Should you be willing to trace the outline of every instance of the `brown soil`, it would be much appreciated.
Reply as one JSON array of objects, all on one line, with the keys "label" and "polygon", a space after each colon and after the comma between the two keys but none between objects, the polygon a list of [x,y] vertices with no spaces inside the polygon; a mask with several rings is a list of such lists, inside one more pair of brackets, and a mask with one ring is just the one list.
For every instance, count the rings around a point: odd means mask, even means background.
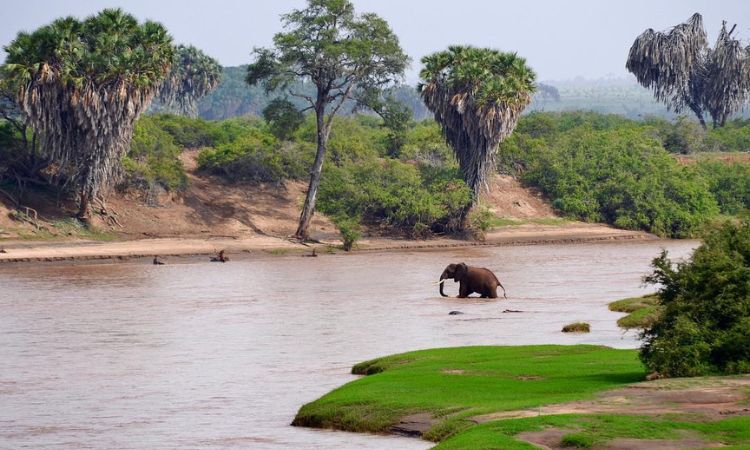
[{"label": "brown soil", "polygon": [[[750,408],[747,403],[750,398],[750,374],[740,377],[712,377],[688,379],[669,379],[644,382],[605,392],[592,400],[550,405],[534,409],[493,413],[474,417],[475,422],[480,423],[495,420],[557,414],[628,414],[641,415],[688,414],[704,416],[709,421],[732,415],[750,415]],[[609,442],[603,448],[612,450],[637,449],[655,450],[720,447],[721,443],[707,442],[692,436],[686,436],[677,440],[664,440],[616,439]],[[571,431],[549,428],[542,431],[522,433],[517,437],[544,449],[563,449],[560,443],[561,437]]]},{"label": "brown soil", "polygon": [[496,215],[502,218],[525,219],[532,219],[555,218],[554,212],[549,204],[540,193],[532,189],[524,188],[515,178],[505,175],[497,175],[489,181],[489,190],[480,197],[480,203],[485,205]]},{"label": "brown soil", "polygon": [[[98,215],[94,215],[93,226],[105,234],[100,237],[119,242],[98,242],[60,225],[60,221],[74,216],[75,206],[69,202],[60,204],[49,194],[30,192],[24,199],[24,204],[33,207],[39,218],[34,221],[13,220],[10,216],[15,209],[12,202],[0,192],[0,247],[4,247],[7,253],[0,253],[0,262],[11,261],[178,255],[212,253],[221,248],[234,252],[276,248],[305,250],[303,246],[289,242],[286,238],[295,232],[307,184],[297,181],[280,184],[242,185],[228,184],[218,177],[196,171],[197,150],[187,150],[180,156],[189,177],[189,187],[182,193],[164,192],[147,200],[139,193],[114,194],[109,197],[106,208],[111,218],[108,222]],[[381,235],[373,229],[357,243],[358,250],[382,250],[457,247],[471,245],[523,245],[541,243],[570,243],[609,240],[654,238],[646,233],[618,230],[603,225],[569,222],[551,226],[532,223],[493,228],[482,242],[440,237],[425,240],[415,240]],[[520,220],[548,219],[556,216],[539,194],[524,188],[513,177],[497,176],[490,181],[490,192],[482,196],[481,203],[489,208],[499,217]],[[316,212],[311,228],[311,238],[325,245],[340,245],[340,239],[336,229],[325,215]]]}]

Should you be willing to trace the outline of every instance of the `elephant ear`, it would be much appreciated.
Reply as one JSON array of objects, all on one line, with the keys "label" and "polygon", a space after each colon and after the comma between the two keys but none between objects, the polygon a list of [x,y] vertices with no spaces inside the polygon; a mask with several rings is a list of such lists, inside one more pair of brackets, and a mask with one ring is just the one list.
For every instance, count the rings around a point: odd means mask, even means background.
[{"label": "elephant ear", "polygon": [[464,263],[460,263],[456,265],[455,274],[455,280],[458,281],[458,280],[463,278],[466,274],[468,269],[467,265]]}]

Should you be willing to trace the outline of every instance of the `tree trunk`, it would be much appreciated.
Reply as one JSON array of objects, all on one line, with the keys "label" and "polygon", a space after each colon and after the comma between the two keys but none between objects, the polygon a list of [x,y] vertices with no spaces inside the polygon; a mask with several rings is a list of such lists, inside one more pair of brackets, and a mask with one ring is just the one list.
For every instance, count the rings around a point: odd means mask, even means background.
[{"label": "tree trunk", "polygon": [[702,110],[699,106],[691,104],[688,104],[688,107],[694,112],[698,119],[702,128],[707,131],[707,125],[703,116],[703,114]]},{"label": "tree trunk", "polygon": [[77,217],[81,222],[88,223],[90,220],[91,206],[91,199],[88,193],[83,189],[80,194],[79,205],[79,211]]},{"label": "tree trunk", "polygon": [[328,133],[324,121],[325,111],[325,107],[316,107],[317,134],[317,151],[316,156],[312,170],[308,189],[303,209],[300,218],[298,228],[294,237],[305,241],[309,236],[309,227],[315,210],[316,198],[321,176],[322,166],[324,161],[328,137]]}]

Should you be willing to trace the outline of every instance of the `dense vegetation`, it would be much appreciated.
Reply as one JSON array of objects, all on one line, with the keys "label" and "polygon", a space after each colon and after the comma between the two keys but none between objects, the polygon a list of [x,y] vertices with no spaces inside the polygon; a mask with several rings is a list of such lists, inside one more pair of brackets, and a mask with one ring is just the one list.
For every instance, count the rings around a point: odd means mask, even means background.
[{"label": "dense vegetation", "polygon": [[634,121],[618,116],[579,112],[575,113],[532,113],[522,119],[515,133],[501,145],[498,169],[503,172],[519,175],[523,182],[539,189],[549,198],[555,208],[563,215],[586,221],[605,222],[622,228],[646,230],[663,236],[682,237],[695,235],[703,223],[720,213],[735,214],[749,207],[748,196],[747,166],[733,165],[707,160],[688,167],[680,165],[665,147],[682,153],[682,142],[697,142],[692,151],[706,150],[708,143],[722,142],[721,150],[746,151],[744,137],[750,128],[744,120],[731,121],[726,128],[698,134],[700,141],[694,140],[694,128],[686,126],[682,120],[672,123],[657,119]]},{"label": "dense vegetation", "polygon": [[[750,164],[725,162],[711,157],[704,144],[691,147],[690,164],[680,164],[667,152],[683,153],[680,142],[689,141],[697,129],[702,142],[722,142],[721,150],[745,151],[750,125],[746,120],[731,121],[724,128],[703,133],[698,126],[652,118],[636,122],[619,116],[590,113],[533,113],[522,118],[516,131],[500,148],[498,170],[518,175],[525,184],[541,189],[563,216],[591,221],[603,221],[627,228],[642,229],[672,236],[696,235],[704,221],[719,214],[738,215],[750,208]],[[390,132],[375,114],[338,117],[333,124],[329,145],[331,164],[323,170],[318,202],[320,210],[334,219],[341,229],[358,235],[361,222],[381,228],[386,232],[417,236],[456,231],[462,208],[469,203],[470,193],[435,121],[408,122],[398,148],[393,150]],[[200,169],[219,176],[230,182],[262,182],[281,183],[287,180],[306,180],[314,156],[315,122],[309,114],[297,129],[284,131],[282,139],[273,124],[257,117],[212,121],[160,114],[145,116],[137,123],[132,148],[123,161],[127,173],[121,188],[139,188],[150,194],[185,187],[186,177],[178,157],[182,149],[200,149]],[[0,122],[0,176],[12,183],[18,167],[35,165],[32,152],[24,149],[20,133],[9,122]],[[498,221],[493,217],[481,217],[477,226]]]},{"label": "dense vegetation", "polygon": [[72,17],[59,19],[30,33],[21,32],[5,49],[9,56],[0,71],[0,83],[3,89],[14,94],[12,99],[41,139],[40,149],[77,188],[80,219],[87,219],[91,211],[91,203],[111,186],[119,173],[121,159],[127,150],[132,137],[134,123],[147,107],[170,67],[173,55],[172,39],[162,25],[151,21],[140,23],[132,16],[119,9],[106,9],[81,21]]},{"label": "dense vegetation", "polygon": [[644,331],[645,342],[641,350],[641,358],[649,368],[666,376],[689,376],[702,375],[713,372],[738,373],[750,371],[750,218],[737,222],[729,221],[711,230],[704,238],[704,242],[694,253],[690,260],[674,266],[665,252],[653,261],[654,271],[646,280],[661,285],[659,292],[661,312],[657,320]]}]

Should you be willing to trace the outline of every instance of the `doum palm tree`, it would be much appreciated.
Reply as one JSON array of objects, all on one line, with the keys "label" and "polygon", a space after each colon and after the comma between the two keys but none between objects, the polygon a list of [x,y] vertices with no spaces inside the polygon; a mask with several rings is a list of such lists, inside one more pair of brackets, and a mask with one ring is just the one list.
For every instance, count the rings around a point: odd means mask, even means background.
[{"label": "doum palm tree", "polygon": [[723,126],[729,116],[743,107],[750,96],[750,46],[743,48],[739,40],[732,38],[736,25],[728,31],[724,21],[714,48],[709,48],[701,14],[696,13],[685,22],[665,32],[659,32],[649,29],[637,37],[630,49],[625,68],[633,73],[640,84],[653,91],[656,99],[665,103],[670,110],[679,113],[687,107],[695,114],[702,126],[706,128],[704,113],[709,113],[715,128]]},{"label": "doum palm tree", "polygon": [[221,80],[223,70],[219,62],[193,46],[178,45],[175,49],[172,67],[158,90],[157,100],[164,111],[171,112],[191,117],[198,117],[198,100],[213,91],[218,85]]},{"label": "doum palm tree", "polygon": [[535,74],[526,64],[525,60],[514,53],[506,53],[491,49],[466,46],[451,46],[446,50],[426,56],[422,59],[423,67],[420,73],[421,80],[418,89],[426,105],[434,114],[435,119],[440,125],[447,143],[451,146],[458,160],[464,179],[472,193],[471,207],[477,201],[481,188],[486,185],[487,174],[494,168],[494,159],[499,143],[511,134],[516,126],[522,112],[530,103],[535,87]]},{"label": "doum palm tree", "polygon": [[119,9],[107,9],[82,21],[70,17],[59,19],[30,33],[20,33],[5,49],[8,54],[2,75],[17,87],[16,96],[18,104],[36,131],[42,136],[41,150],[78,185],[79,207],[78,217],[85,220],[89,219],[91,202],[117,179],[121,168],[121,158],[129,147],[135,121],[148,106],[170,67],[173,55],[171,38],[163,26],[154,22],[139,24],[135,18]]}]

